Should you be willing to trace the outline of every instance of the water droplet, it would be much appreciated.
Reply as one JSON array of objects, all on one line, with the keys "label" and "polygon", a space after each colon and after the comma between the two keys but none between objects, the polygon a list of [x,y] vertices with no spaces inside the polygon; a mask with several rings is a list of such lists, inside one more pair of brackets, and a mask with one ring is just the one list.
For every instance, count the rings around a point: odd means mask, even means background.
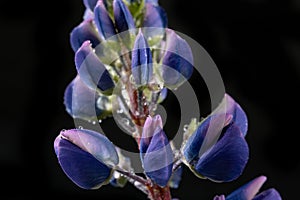
[{"label": "water droplet", "polygon": [[82,130],[84,128],[81,126],[77,127]]},{"label": "water droplet", "polygon": [[130,121],[126,118],[123,118],[122,121],[122,123],[128,126],[130,125]]},{"label": "water droplet", "polygon": [[136,181],[134,182],[134,186],[138,188],[142,186],[140,182]]},{"label": "water droplet", "polygon": [[102,120],[101,119],[97,122],[102,123]]},{"label": "water droplet", "polygon": [[135,111],[135,116],[139,116],[141,114],[137,111]]},{"label": "water droplet", "polygon": [[131,74],[129,81],[130,79],[130,83],[135,84],[135,81],[133,76]]},{"label": "water droplet", "polygon": [[114,176],[115,179],[119,179],[121,174],[120,173],[115,171],[113,176]]},{"label": "water droplet", "polygon": [[187,131],[189,127],[190,126],[186,124],[185,126],[184,124],[183,130],[186,131]]},{"label": "water droplet", "polygon": [[93,125],[97,125],[95,124],[98,122],[94,121],[92,123]]},{"label": "water droplet", "polygon": [[148,102],[146,102],[142,105],[147,106],[148,106]]},{"label": "water droplet", "polygon": [[122,114],[124,112],[123,109],[118,109],[117,112],[118,114]]},{"label": "water droplet", "polygon": [[110,101],[108,98],[109,97],[104,96],[100,96],[97,100],[97,107],[101,110],[108,110],[109,107],[111,102]]}]

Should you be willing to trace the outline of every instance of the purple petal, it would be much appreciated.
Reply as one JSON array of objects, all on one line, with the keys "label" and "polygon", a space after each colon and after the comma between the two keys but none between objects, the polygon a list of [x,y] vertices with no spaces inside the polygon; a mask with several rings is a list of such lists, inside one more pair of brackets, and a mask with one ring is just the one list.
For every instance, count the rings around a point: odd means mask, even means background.
[{"label": "purple petal", "polygon": [[114,25],[103,2],[103,0],[99,0],[94,10],[95,18],[95,23],[97,27],[99,34],[102,40],[105,40],[115,35],[116,33],[114,26]]},{"label": "purple petal", "polygon": [[148,177],[157,184],[162,187],[166,186],[172,174],[173,160],[173,155],[171,147],[169,143],[168,139],[163,130],[156,129],[158,130],[155,131],[157,131],[152,138],[146,153],[143,157],[142,161],[145,172]]},{"label": "purple petal", "polygon": [[132,74],[135,82],[138,86],[142,86],[145,85],[151,80],[153,72],[152,59],[152,54],[147,42],[140,29],[138,36],[136,38],[133,51],[132,52]]},{"label": "purple petal", "polygon": [[151,116],[148,116],[144,124],[142,135],[142,137],[140,141],[140,149],[141,153],[145,154],[150,144],[150,142],[157,128],[158,129],[162,129],[163,127],[163,125],[162,120],[160,115],[157,115],[152,118]]},{"label": "purple petal", "polygon": [[168,89],[167,88],[163,88],[160,93],[157,103],[162,103],[167,97],[168,93]]},{"label": "purple petal", "polygon": [[72,30],[70,36],[70,40],[71,46],[75,53],[78,50],[84,42],[88,40],[91,42],[93,48],[94,48],[100,43],[100,39],[96,30],[91,19],[82,22],[76,27]]},{"label": "purple petal", "polygon": [[248,120],[246,114],[239,104],[230,96],[227,94],[225,94],[225,98],[228,103],[226,104],[228,108],[228,113],[232,115],[233,115],[233,120],[235,124],[239,127],[243,135],[246,136],[248,128]]},{"label": "purple petal", "polygon": [[135,25],[134,20],[128,8],[124,3],[122,0],[115,0],[113,1],[113,5],[115,24],[117,29],[119,33],[130,30],[131,29],[135,29]]},{"label": "purple petal", "polygon": [[226,94],[225,94],[223,99],[221,103],[214,112],[215,113],[225,113],[233,116],[232,119],[232,123],[239,127],[243,135],[246,136],[248,129],[248,121],[247,116],[243,109],[241,107],[230,95]]},{"label": "purple petal", "polygon": [[165,11],[162,7],[154,5],[151,3],[146,3],[146,10],[144,18],[143,27],[151,27],[162,28],[166,28],[167,26],[167,16]]},{"label": "purple petal", "polygon": [[154,5],[158,5],[158,0],[146,0],[146,3],[150,3]]},{"label": "purple petal", "polygon": [[76,53],[75,58],[75,62],[77,70],[81,80],[89,87],[93,89],[98,88],[101,92],[105,92],[110,91],[114,88],[114,83],[108,71],[100,60],[94,52],[91,46],[89,41],[85,41],[80,48]]},{"label": "purple petal", "polygon": [[225,200],[225,196],[223,195],[219,196],[215,196],[213,200]]},{"label": "purple petal", "polygon": [[282,200],[281,196],[280,195],[277,190],[276,190],[272,188],[267,190],[266,190],[262,192],[253,198],[253,200]]},{"label": "purple petal", "polygon": [[171,89],[177,88],[190,78],[193,72],[193,56],[192,51],[190,47],[186,41],[177,35],[174,31],[168,29],[166,30],[167,36],[166,51],[163,58],[162,67],[162,77],[164,81],[165,85]]},{"label": "purple petal", "polygon": [[97,189],[108,181],[112,170],[89,153],[83,150],[60,136],[57,137],[55,147],[57,154],[58,161],[63,170],[70,179],[77,185],[82,188],[87,189]]},{"label": "purple petal", "polygon": [[182,176],[183,171],[183,167],[181,166],[174,172],[173,173],[169,181],[169,183],[168,183],[171,188],[178,189],[179,187]]},{"label": "purple petal", "polygon": [[208,117],[202,121],[195,132],[190,136],[185,145],[183,149],[183,153],[185,160],[189,163],[200,156],[215,144],[219,138],[220,134],[221,134],[223,129],[227,124],[229,120],[224,114],[217,114]]},{"label": "purple petal", "polygon": [[95,7],[98,1],[99,0],[83,0],[83,2],[86,8],[91,9],[89,10],[94,10]]},{"label": "purple petal", "polygon": [[161,41],[165,33],[165,29],[167,26],[167,17],[166,13],[163,8],[159,7],[161,6],[156,6],[150,3],[146,3],[146,9],[143,24],[143,31],[145,36],[151,45],[153,45]]},{"label": "purple petal", "polygon": [[260,176],[258,177],[244,185],[236,190],[226,197],[226,200],[233,200],[237,199],[242,200],[246,200],[253,199],[255,195],[259,192],[260,189],[267,179],[265,176]]},{"label": "purple petal", "polygon": [[83,20],[86,21],[94,20],[94,15],[93,11],[89,10],[91,9],[86,8],[86,9],[83,16]]},{"label": "purple petal", "polygon": [[79,129],[73,129],[69,130],[61,131],[60,135],[65,139],[66,139],[83,150],[89,153],[95,157],[96,159],[105,164],[109,166],[114,166],[118,164],[119,160],[115,147],[105,136],[101,134],[91,130]]},{"label": "purple petal", "polygon": [[76,118],[88,120],[95,120],[99,119],[97,117],[101,115],[101,114],[106,111],[100,109],[96,106],[97,100],[99,96],[97,92],[89,88],[81,81],[79,76],[76,76],[76,77],[67,87],[64,94],[64,102],[67,112],[74,118]]},{"label": "purple petal", "polygon": [[232,181],[239,177],[243,171],[245,167],[249,157],[249,151],[247,143],[241,133],[238,127],[231,125],[225,128],[226,129],[222,138],[208,151],[203,154],[198,161],[195,167],[195,171],[199,173],[199,174],[217,182],[227,182]]}]

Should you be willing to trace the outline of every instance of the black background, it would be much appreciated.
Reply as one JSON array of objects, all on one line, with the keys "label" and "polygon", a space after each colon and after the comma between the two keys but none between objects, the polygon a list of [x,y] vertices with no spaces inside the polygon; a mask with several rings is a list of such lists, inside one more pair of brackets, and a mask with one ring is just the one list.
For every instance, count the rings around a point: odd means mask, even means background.
[{"label": "black background", "polygon": [[[241,105],[249,116],[249,131],[246,137],[250,148],[250,159],[242,176],[234,182],[218,184],[196,178],[186,169],[179,189],[172,191],[173,196],[182,199],[212,199],[215,194],[228,193],[249,180],[259,175],[266,175],[268,179],[262,189],[274,187],[281,193],[283,199],[298,199],[297,183],[300,177],[299,154],[297,137],[299,133],[299,102],[300,51],[299,28],[300,0],[260,0],[198,1],[162,0],[161,4],[168,14],[169,27],[188,35],[197,41],[205,48],[217,65],[222,75],[227,90]],[[116,198],[137,199],[145,199],[145,196],[129,184],[122,189],[105,186],[95,191],[82,190],[76,186],[67,178],[58,165],[53,149],[53,141],[61,129],[73,128],[73,121],[65,111],[63,103],[63,93],[66,86],[76,74],[73,59],[74,54],[69,43],[69,32],[81,21],[84,8],[81,0],[65,0],[61,1],[32,2],[28,1],[0,1],[0,62],[0,87],[1,91],[0,100],[0,161],[1,199],[11,199],[15,197],[65,197],[79,199],[112,199]]]}]

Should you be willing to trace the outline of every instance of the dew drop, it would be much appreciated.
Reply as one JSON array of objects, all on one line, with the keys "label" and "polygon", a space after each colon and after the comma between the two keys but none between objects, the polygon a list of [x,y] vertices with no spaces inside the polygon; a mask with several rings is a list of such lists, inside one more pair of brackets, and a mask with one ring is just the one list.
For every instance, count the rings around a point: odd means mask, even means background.
[{"label": "dew drop", "polygon": [[123,109],[118,109],[117,112],[118,114],[122,114],[124,112]]},{"label": "dew drop", "polygon": [[135,116],[139,116],[141,114],[137,111],[135,111]]},{"label": "dew drop", "polygon": [[130,79],[130,83],[135,84],[135,81],[133,76],[131,74],[129,81]]},{"label": "dew drop", "polygon": [[82,130],[84,128],[81,126],[77,127]]},{"label": "dew drop", "polygon": [[123,123],[128,126],[130,125],[130,123],[128,119],[124,118],[122,119],[122,123]]},{"label": "dew drop", "polygon": [[115,179],[119,179],[121,174],[118,172],[114,172],[114,177]]},{"label": "dew drop", "polygon": [[186,124],[185,126],[184,124],[183,130],[186,131],[187,131],[189,127],[190,126]]},{"label": "dew drop", "polygon": [[107,98],[109,97],[104,96],[100,96],[97,100],[97,107],[101,110],[108,110],[110,106],[110,102],[111,103],[109,99]]},{"label": "dew drop", "polygon": [[102,120],[101,119],[97,122],[102,123]]},{"label": "dew drop", "polygon": [[142,186],[140,182],[136,181],[134,182],[134,186],[138,188]]},{"label": "dew drop", "polygon": [[94,121],[92,123],[93,125],[97,125],[95,124],[98,122]]}]

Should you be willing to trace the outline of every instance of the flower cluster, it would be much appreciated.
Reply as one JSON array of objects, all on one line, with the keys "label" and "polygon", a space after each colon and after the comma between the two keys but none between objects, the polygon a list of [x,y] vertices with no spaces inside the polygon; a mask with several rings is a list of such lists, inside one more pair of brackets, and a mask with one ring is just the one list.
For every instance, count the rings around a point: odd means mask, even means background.
[{"label": "flower cluster", "polygon": [[[228,94],[224,94],[224,98],[217,108],[213,110],[211,114],[200,121],[193,119],[184,131],[180,148],[176,148],[164,130],[162,117],[156,113],[157,106],[165,100],[169,90],[175,90],[186,82],[192,76],[194,68],[192,49],[187,42],[174,31],[167,28],[167,17],[163,8],[159,6],[157,0],[83,0],[86,10],[81,23],[71,31],[70,42],[75,54],[75,64],[78,74],[67,87],[64,96],[64,103],[67,111],[72,118],[84,120],[94,124],[112,116],[122,128],[135,139],[139,148],[139,158],[142,164],[144,176],[138,176],[134,171],[129,157],[124,156],[121,149],[112,143],[103,133],[81,128],[61,131],[54,141],[54,147],[60,166],[68,177],[78,186],[85,189],[97,189],[104,185],[110,184],[117,187],[122,187],[128,182],[132,183],[150,199],[155,200],[161,199],[166,200],[171,199],[170,188],[178,188],[181,180],[182,168],[186,165],[197,177],[217,182],[229,182],[237,179],[242,173],[247,163],[249,156],[249,149],[245,138],[248,130],[248,122],[246,114],[239,104]],[[270,189],[257,194],[267,177],[262,176],[255,179],[227,196],[215,196],[214,200],[253,200],[281,200],[280,194],[274,189]]]}]

